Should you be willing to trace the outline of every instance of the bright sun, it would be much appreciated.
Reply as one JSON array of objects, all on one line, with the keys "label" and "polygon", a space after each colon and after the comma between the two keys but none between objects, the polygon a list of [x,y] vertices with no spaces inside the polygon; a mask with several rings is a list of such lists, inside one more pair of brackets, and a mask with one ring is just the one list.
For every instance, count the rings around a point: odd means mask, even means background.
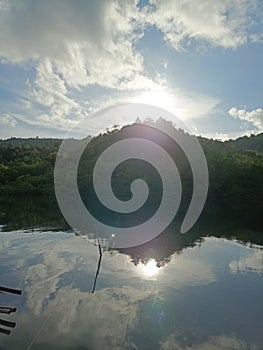
[{"label": "bright sun", "polygon": [[159,107],[171,112],[174,113],[176,112],[176,100],[175,96],[168,92],[163,89],[159,89],[155,90],[147,91],[138,96],[134,97],[131,101],[135,103],[140,103],[158,106]]}]

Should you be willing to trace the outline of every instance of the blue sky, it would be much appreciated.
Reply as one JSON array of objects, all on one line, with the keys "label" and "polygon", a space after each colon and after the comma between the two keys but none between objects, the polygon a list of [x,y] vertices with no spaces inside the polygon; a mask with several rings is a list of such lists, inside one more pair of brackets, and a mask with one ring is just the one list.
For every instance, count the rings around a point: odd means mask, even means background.
[{"label": "blue sky", "polygon": [[[154,0],[146,1],[124,0],[75,1],[65,0],[0,0],[0,138],[19,136],[63,137],[83,116],[88,120],[94,112],[119,103],[136,102],[159,106],[179,117],[194,134],[223,139],[234,138],[247,134],[263,132],[263,2],[259,0],[200,0],[196,1],[178,0]],[[110,126],[98,113],[92,120],[92,128],[86,131],[92,133]],[[120,124],[126,120],[119,119]]]}]

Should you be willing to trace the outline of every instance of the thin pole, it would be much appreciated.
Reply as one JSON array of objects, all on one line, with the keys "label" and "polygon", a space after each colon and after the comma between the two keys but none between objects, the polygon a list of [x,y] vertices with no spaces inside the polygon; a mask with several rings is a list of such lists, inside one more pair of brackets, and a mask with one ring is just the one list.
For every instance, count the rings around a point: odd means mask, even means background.
[{"label": "thin pole", "polygon": [[94,293],[96,288],[97,280],[100,270],[102,258],[102,251],[101,246],[98,238],[99,257],[98,264],[96,273],[93,286],[91,293],[93,294]]}]

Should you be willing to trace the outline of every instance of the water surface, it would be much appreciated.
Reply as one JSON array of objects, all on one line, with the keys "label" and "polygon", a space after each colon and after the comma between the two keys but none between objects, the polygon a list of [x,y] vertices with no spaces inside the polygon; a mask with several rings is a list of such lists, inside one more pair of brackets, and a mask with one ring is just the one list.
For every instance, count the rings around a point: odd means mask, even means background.
[{"label": "water surface", "polygon": [[0,295],[1,303],[9,304],[18,308],[17,313],[10,315],[7,319],[16,321],[17,325],[10,336],[0,335],[0,349],[65,349],[70,350],[115,349],[208,350],[227,349],[231,350],[248,349],[258,350],[263,349],[263,250],[261,245],[239,243],[233,239],[219,238],[200,234],[196,237],[174,234],[173,238],[165,237],[145,246],[124,251],[104,251],[102,258],[102,262],[95,293],[91,293],[98,262],[98,247],[69,231],[47,230],[15,230],[7,232],[2,232],[0,238],[0,272],[1,284],[22,289],[22,296],[8,295]]}]

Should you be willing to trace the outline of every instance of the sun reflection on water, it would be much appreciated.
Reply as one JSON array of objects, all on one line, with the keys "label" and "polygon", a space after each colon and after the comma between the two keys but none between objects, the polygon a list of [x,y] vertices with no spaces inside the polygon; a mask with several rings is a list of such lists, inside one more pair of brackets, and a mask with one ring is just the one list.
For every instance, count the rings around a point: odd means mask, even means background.
[{"label": "sun reflection on water", "polygon": [[152,277],[156,276],[159,272],[160,268],[157,265],[157,263],[155,259],[151,259],[146,263],[147,264],[141,263],[137,266],[140,268],[140,272],[141,270],[143,276],[148,277]]}]

